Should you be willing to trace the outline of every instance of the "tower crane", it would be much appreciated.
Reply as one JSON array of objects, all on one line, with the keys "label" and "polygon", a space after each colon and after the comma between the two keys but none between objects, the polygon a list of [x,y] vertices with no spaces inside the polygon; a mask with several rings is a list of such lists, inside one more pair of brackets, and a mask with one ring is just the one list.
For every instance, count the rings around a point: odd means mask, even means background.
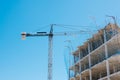
[{"label": "tower crane", "polygon": [[[53,36],[64,36],[76,34],[84,33],[88,32],[89,34],[89,31],[82,31],[84,30],[76,31],[66,32],[58,33],[54,34],[53,31],[53,26],[60,26],[56,24],[51,24],[49,33],[45,32],[37,32],[33,34],[24,32],[22,32],[21,36],[22,34],[22,39],[25,39],[27,37],[33,37],[46,36],[48,37],[48,43],[49,41],[48,47],[49,45],[48,52],[48,80],[52,80],[52,73],[53,75],[52,71],[53,61],[52,63],[53,57],[52,58],[53,52],[53,45],[52,47],[53,43]],[[69,26],[69,25],[68,24],[68,26]]]}]

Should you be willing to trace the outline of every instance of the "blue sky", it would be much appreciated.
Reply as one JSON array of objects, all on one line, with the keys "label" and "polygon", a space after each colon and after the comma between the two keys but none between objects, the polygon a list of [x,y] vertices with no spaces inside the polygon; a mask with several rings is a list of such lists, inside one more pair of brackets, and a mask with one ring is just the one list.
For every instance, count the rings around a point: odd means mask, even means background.
[{"label": "blue sky", "polygon": [[[106,21],[110,21],[111,19],[106,18],[105,15],[112,15],[117,17],[117,22],[120,23],[119,21],[120,17],[120,10],[119,12],[120,6],[120,1],[118,0],[58,0],[8,0],[0,0],[0,52],[0,80],[47,80],[47,66],[48,42],[48,38],[46,37],[32,38],[28,38],[24,41],[21,40],[21,38],[20,34],[25,31],[28,32],[32,32],[36,31],[40,29],[46,25],[54,23],[58,24],[62,24],[79,25],[89,26],[88,29],[92,29],[96,28],[96,26],[94,22],[90,17],[95,17],[96,22],[99,27],[97,28],[100,28],[104,26],[102,25],[106,25]],[[66,43],[64,41],[70,38],[62,37],[55,37],[54,40],[54,48],[53,63],[54,61],[53,70],[53,80],[67,80],[67,76],[66,69],[64,61],[65,47]],[[74,42],[76,42],[76,41],[81,44],[83,44],[79,42],[83,42],[86,36],[82,35],[81,34],[82,37],[75,38],[75,37],[71,40],[73,40],[73,44],[75,44],[80,45]],[[64,29],[65,30],[64,28],[60,28],[56,29],[56,31],[60,32],[60,29]],[[50,29],[46,28],[48,29],[43,29],[47,31]],[[78,29],[82,29],[81,27]],[[77,45],[72,45],[75,46]]]}]

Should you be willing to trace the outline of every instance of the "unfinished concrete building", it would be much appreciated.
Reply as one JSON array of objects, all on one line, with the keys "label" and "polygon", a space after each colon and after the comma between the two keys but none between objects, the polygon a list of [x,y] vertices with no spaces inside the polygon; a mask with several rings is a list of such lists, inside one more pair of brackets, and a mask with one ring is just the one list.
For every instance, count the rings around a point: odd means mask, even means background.
[{"label": "unfinished concrete building", "polygon": [[117,24],[115,24],[109,23],[109,24],[105,26],[105,28],[100,30],[95,34],[94,34],[92,38],[91,38],[81,46],[79,46],[77,50],[72,53],[72,56],[74,56],[74,62],[70,68],[69,67],[70,71],[69,77],[70,75],[70,80],[120,80],[120,33],[120,29]]}]

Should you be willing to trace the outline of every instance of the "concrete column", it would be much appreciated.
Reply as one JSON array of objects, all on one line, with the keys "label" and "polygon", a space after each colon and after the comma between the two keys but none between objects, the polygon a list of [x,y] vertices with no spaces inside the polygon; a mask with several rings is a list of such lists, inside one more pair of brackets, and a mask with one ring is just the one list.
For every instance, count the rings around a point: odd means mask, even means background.
[{"label": "concrete column", "polygon": [[104,29],[104,37],[105,49],[105,55],[107,60],[108,56],[108,52],[106,42],[107,41],[106,38],[106,33]]},{"label": "concrete column", "polygon": [[74,79],[75,80],[76,80],[75,76]]},{"label": "concrete column", "polygon": [[87,77],[85,77],[85,80],[87,80]]},{"label": "concrete column", "polygon": [[116,72],[115,65],[113,65],[113,72],[115,73]]},{"label": "concrete column", "polygon": [[89,70],[90,80],[92,80],[92,73],[91,69]]},{"label": "concrete column", "polygon": [[89,58],[89,69],[91,66],[91,61],[90,50],[90,45],[88,41],[88,46]]},{"label": "concrete column", "polygon": [[108,57],[108,50],[106,42],[107,41],[106,37],[106,33],[104,29],[104,38],[105,48],[105,52],[106,60],[106,64],[107,76],[108,80],[110,80],[109,76],[110,74],[109,63],[107,59]]},{"label": "concrete column", "polygon": [[82,80],[82,75],[80,73],[80,80]]},{"label": "concrete column", "polygon": [[79,62],[79,71],[81,74],[81,62]]},{"label": "concrete column", "polygon": [[109,64],[108,60],[106,60],[106,64],[107,74],[108,78],[107,76],[108,80],[110,80],[110,76],[109,78],[110,73]]},{"label": "concrete column", "polygon": [[90,45],[88,41],[88,46],[89,58],[89,70],[90,68],[89,72],[89,76],[90,76],[89,80],[92,80],[92,76],[91,69],[91,62],[90,49]]}]

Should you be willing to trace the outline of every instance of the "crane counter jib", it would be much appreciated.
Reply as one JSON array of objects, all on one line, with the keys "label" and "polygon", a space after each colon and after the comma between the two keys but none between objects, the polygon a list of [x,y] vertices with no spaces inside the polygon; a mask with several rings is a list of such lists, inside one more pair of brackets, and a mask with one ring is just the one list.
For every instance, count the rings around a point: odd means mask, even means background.
[{"label": "crane counter jib", "polygon": [[53,34],[52,33],[42,32],[37,32],[33,34],[24,32],[22,32],[21,36],[22,34],[22,40],[26,39],[26,37],[39,36],[53,36]]}]

